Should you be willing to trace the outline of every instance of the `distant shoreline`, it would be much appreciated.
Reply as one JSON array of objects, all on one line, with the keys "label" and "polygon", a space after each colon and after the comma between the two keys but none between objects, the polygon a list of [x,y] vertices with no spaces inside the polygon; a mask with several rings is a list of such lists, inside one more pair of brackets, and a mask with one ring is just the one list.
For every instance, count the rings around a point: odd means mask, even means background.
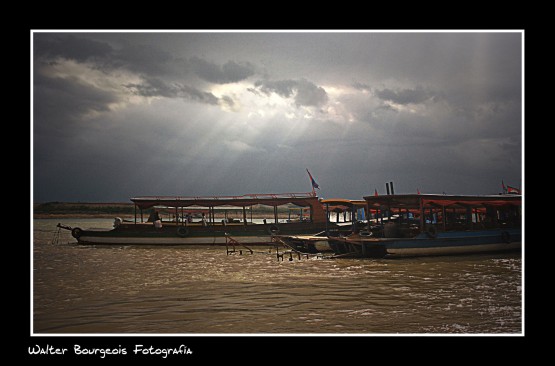
[{"label": "distant shoreline", "polygon": [[129,216],[127,213],[123,214],[100,214],[78,213],[74,213],[62,214],[56,213],[52,214],[42,213],[33,213],[33,219],[78,219],[95,218],[99,218],[112,219],[116,217],[119,217],[123,219],[133,220],[134,218],[133,216]]}]

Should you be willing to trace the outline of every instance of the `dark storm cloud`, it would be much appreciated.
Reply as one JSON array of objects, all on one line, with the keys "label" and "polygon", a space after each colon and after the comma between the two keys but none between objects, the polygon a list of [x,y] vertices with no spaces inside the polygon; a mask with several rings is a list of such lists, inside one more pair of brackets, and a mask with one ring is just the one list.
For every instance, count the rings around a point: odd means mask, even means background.
[{"label": "dark storm cloud", "polygon": [[163,81],[159,79],[155,78],[150,78],[142,83],[131,83],[123,85],[130,90],[133,94],[148,97],[156,97],[158,96],[170,98],[174,98],[179,97],[179,88],[174,85],[168,85]]},{"label": "dark storm cloud", "polygon": [[199,90],[193,87],[185,85],[180,86],[180,91],[181,95],[187,98],[200,102],[208,104],[216,105],[218,102],[218,98],[213,95],[212,93]]},{"label": "dark storm cloud", "polygon": [[320,106],[324,104],[328,101],[328,96],[326,92],[323,88],[318,86],[313,83],[303,79],[298,81],[297,88],[297,93],[295,97],[295,102],[297,106]]},{"label": "dark storm cloud", "polygon": [[310,190],[304,169],[308,167],[322,188],[319,195],[358,198],[377,189],[382,194],[384,181],[395,181],[396,192],[433,192],[497,194],[500,180],[519,187],[522,149],[521,35],[517,33],[301,33],[297,34],[277,33],[115,33],[34,34],[33,124],[34,200],[125,200],[132,195],[209,195]]},{"label": "dark storm cloud", "polygon": [[394,90],[385,88],[381,90],[374,90],[377,97],[383,100],[392,102],[403,105],[410,104],[417,104],[422,103],[432,98],[433,98],[433,94],[425,90],[421,87],[417,87],[413,89],[402,89]]},{"label": "dark storm cloud", "polygon": [[[56,62],[59,57],[80,62],[89,62],[92,68],[100,69],[107,73],[120,71],[129,71],[137,73],[143,77],[143,82],[122,84],[131,94],[147,97],[181,98],[211,105],[223,104],[231,107],[234,103],[232,98],[228,96],[221,100],[209,91],[202,90],[202,86],[194,86],[194,80],[187,76],[194,74],[202,79],[213,83],[224,84],[243,80],[254,74],[254,66],[248,62],[240,63],[229,61],[220,66],[195,56],[190,58],[178,57],[154,44],[132,43],[125,39],[116,38],[114,42],[118,46],[113,46],[106,42],[97,41],[72,35],[64,36],[55,36],[48,34],[37,34],[34,42],[35,50],[35,56],[39,62]],[[109,102],[114,102],[117,97],[112,95]],[[67,81],[68,86],[73,81]],[[98,90],[98,93],[107,93]],[[101,109],[99,104],[96,109]]]},{"label": "dark storm cloud", "polygon": [[230,107],[232,107],[236,104],[235,103],[232,98],[226,95],[225,95],[221,97],[220,100],[222,103]]},{"label": "dark storm cloud", "polygon": [[94,58],[103,58],[112,53],[113,49],[108,43],[100,42],[90,39],[77,37],[72,35],[66,36],[53,36],[46,34],[36,34],[34,44],[35,56],[52,58],[61,57],[81,61],[85,61]]},{"label": "dark storm cloud", "polygon": [[196,56],[188,58],[180,57],[154,44],[135,44],[125,40],[119,40],[119,46],[113,46],[107,43],[71,35],[67,36],[54,36],[47,34],[38,34],[35,40],[35,56],[40,59],[54,59],[58,57],[80,61],[95,61],[97,67],[109,70],[120,68],[140,73],[149,77],[176,76],[184,76],[189,73],[193,73],[203,80],[213,83],[220,84],[232,83],[243,80],[255,74],[254,65],[248,62],[236,62],[230,60],[221,65],[210,62]]},{"label": "dark storm cloud", "polygon": [[262,95],[257,89],[253,88],[247,88],[246,90],[257,96],[262,96]]},{"label": "dark storm cloud", "polygon": [[254,66],[249,63],[237,63],[233,61],[229,61],[221,66],[197,57],[193,57],[189,60],[192,69],[200,78],[211,83],[224,84],[231,83],[243,80],[253,75],[254,75]]},{"label": "dark storm cloud", "polygon": [[93,111],[100,112],[109,110],[108,105],[119,100],[112,93],[95,88],[88,85],[84,85],[71,79],[45,77],[38,73],[35,74],[34,93],[34,100],[35,124],[39,126],[46,122],[62,126],[67,124],[71,119],[74,123],[82,123],[81,117]]},{"label": "dark storm cloud", "polygon": [[275,93],[285,98],[289,98],[293,94],[295,89],[297,85],[297,81],[293,80],[280,80],[276,81],[266,80],[261,81],[256,81],[255,86],[259,88],[259,90],[268,95]]},{"label": "dark storm cloud", "polygon": [[[160,76],[175,73],[179,70],[182,60],[175,58],[172,53],[165,50],[155,45],[143,44],[125,44],[123,47],[116,51],[113,60],[113,67],[122,67],[126,69],[144,74],[150,76]],[[185,66],[182,71],[185,71]]]},{"label": "dark storm cloud", "polygon": [[328,101],[328,95],[324,89],[305,79],[298,80],[260,80],[255,82],[255,86],[262,92],[267,95],[274,93],[282,97],[287,98],[294,96],[295,104],[298,106],[320,106],[324,104]]},{"label": "dark storm cloud", "polygon": [[363,83],[357,82],[355,82],[352,84],[355,89],[363,91],[370,91],[371,89],[372,88],[368,85]]},{"label": "dark storm cloud", "polygon": [[83,62],[89,61],[93,67],[109,72],[116,69],[123,69],[142,73],[146,75],[157,76],[166,74],[177,69],[181,60],[177,59],[170,53],[154,45],[144,44],[131,44],[125,41],[119,43],[117,47],[105,42],[74,35],[54,35],[46,33],[44,34],[36,34],[34,41],[35,56],[37,60],[55,62],[57,58],[61,58]]},{"label": "dark storm cloud", "polygon": [[218,98],[211,93],[203,91],[191,86],[177,83],[169,84],[158,78],[150,78],[141,83],[132,83],[123,85],[136,95],[148,97],[184,98],[203,103],[215,105],[218,104]]}]

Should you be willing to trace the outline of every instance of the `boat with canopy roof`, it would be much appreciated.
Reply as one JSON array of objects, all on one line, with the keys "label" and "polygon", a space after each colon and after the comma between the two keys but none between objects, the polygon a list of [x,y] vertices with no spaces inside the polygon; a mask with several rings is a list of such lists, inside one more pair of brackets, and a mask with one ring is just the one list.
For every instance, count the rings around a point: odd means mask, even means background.
[{"label": "boat with canopy roof", "polygon": [[401,194],[399,195],[375,196],[364,197],[369,215],[368,230],[355,232],[345,237],[328,237],[329,244],[336,255],[347,256],[381,258],[462,254],[521,250],[522,232],[522,195],[508,194],[481,196],[424,194]]},{"label": "boat with canopy roof", "polygon": [[[271,239],[276,235],[314,234],[330,228],[323,206],[316,193],[255,194],[236,196],[184,197],[180,196],[135,197],[130,199],[134,204],[134,220],[115,219],[113,230],[104,230],[82,229],[77,227],[61,226],[72,231],[72,236],[81,244],[132,245],[142,244],[147,245],[225,245],[230,237],[242,244],[276,244]],[[267,207],[261,213],[269,218],[258,219],[253,218],[253,209]],[[155,214],[155,220],[145,222],[145,213]],[[159,216],[158,211],[166,212],[168,219]],[[228,213],[233,211],[238,218],[230,218]],[[283,218],[285,210],[289,210],[288,219]],[[300,213],[291,218],[291,211]],[[196,219],[192,213],[196,213]],[[201,212],[203,217],[199,218]]]}]

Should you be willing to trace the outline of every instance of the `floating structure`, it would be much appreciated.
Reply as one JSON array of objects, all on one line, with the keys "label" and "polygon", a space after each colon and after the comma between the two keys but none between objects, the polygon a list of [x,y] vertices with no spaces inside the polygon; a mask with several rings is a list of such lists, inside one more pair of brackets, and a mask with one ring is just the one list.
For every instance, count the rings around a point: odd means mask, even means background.
[{"label": "floating structure", "polygon": [[328,243],[336,255],[347,256],[379,258],[480,253],[517,250],[521,250],[521,195],[465,196],[461,195],[409,194],[393,195],[364,197],[369,215],[367,231],[356,231],[345,237],[328,237]]},{"label": "floating structure", "polygon": [[354,200],[333,198],[335,199],[321,199],[320,202],[325,207],[326,215],[326,230],[314,235],[280,235],[276,238],[285,245],[297,251],[304,253],[318,253],[332,251],[328,241],[328,237],[337,237],[359,231],[367,226],[365,219],[368,215],[367,205],[365,200]]},{"label": "floating structure", "polygon": [[[232,237],[240,243],[252,245],[263,244],[272,244],[272,236],[279,235],[314,234],[335,228],[338,225],[329,223],[323,206],[314,192],[310,193],[254,194],[239,196],[184,197],[139,197],[131,198],[135,208],[134,221],[129,221],[116,218],[114,222],[114,228],[110,230],[85,230],[78,227],[59,226],[71,230],[73,236],[81,244],[130,245],[142,244],[147,245],[226,245],[226,237]],[[263,213],[268,214],[268,219],[253,219],[253,208],[264,206],[272,207],[272,214],[267,208]],[[289,210],[288,219],[279,219],[279,207]],[[159,211],[166,212],[170,219],[165,220],[159,215]],[[203,213],[198,219],[190,213],[196,210]],[[232,211],[239,214],[240,218],[232,218],[227,214]],[[149,220],[145,220],[145,213],[149,214]]]}]

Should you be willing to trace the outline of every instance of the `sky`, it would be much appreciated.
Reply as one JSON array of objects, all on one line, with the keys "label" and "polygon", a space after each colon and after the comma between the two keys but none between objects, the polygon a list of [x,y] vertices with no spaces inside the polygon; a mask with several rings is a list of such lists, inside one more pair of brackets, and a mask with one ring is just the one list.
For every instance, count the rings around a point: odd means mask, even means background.
[{"label": "sky", "polygon": [[522,102],[522,32],[223,32],[114,32],[32,32],[32,185],[34,201],[126,202],[130,197],[153,195],[206,196],[312,191],[307,168],[320,186],[319,197],[359,199],[366,195],[386,194],[385,182],[394,181],[395,193],[498,194],[502,183],[522,188]]}]

